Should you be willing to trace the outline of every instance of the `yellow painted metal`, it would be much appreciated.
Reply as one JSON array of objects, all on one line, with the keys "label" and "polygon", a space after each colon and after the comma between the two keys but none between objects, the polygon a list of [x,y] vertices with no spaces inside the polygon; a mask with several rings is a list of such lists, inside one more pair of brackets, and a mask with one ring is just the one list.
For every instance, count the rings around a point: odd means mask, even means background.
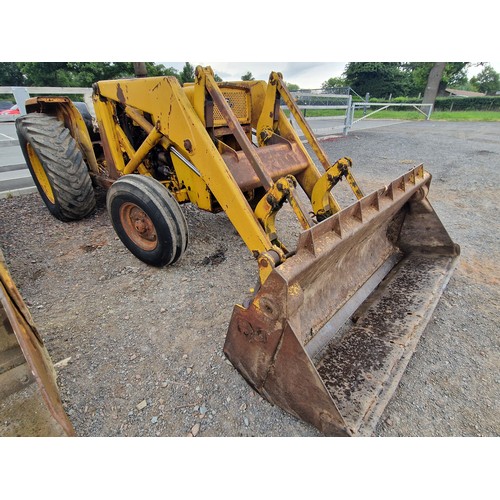
[{"label": "yellow painted metal", "polygon": [[179,199],[176,194],[178,201],[189,201],[205,211],[213,211],[212,200],[209,188],[203,179],[186,166],[177,156],[173,155],[171,156],[174,168],[180,185],[189,187],[189,189],[183,189],[183,198]]},{"label": "yellow painted metal", "polygon": [[[205,210],[211,211],[210,194],[206,184],[183,163],[177,157],[172,155],[172,160],[177,178],[172,178],[161,181],[174,195],[179,203],[191,201],[199,207]],[[125,110],[126,114],[139,126],[150,135],[154,127],[139,111],[126,105]],[[162,135],[159,142],[166,152],[172,145],[168,138]],[[181,187],[181,185],[190,187],[189,192],[185,187]],[[139,165],[139,172],[141,172],[141,165]]]},{"label": "yellow painted metal", "polygon": [[151,131],[145,139],[141,146],[137,150],[125,167],[123,174],[129,174],[134,172],[138,167],[142,161],[145,157],[151,150],[160,140],[164,136],[158,130],[157,128],[153,127]]},{"label": "yellow painted metal", "polygon": [[[289,109],[325,170],[328,171],[331,167],[326,154],[322,148],[309,125],[304,118],[293,97],[284,83],[281,73],[272,72],[270,78],[268,88],[268,92],[272,92],[273,87],[275,88]],[[346,177],[352,190],[359,200],[364,196],[355,179],[350,171]],[[329,193],[328,197],[330,204],[332,213],[336,213],[340,210],[340,206],[331,193]]]},{"label": "yellow painted metal", "polygon": [[[200,173],[202,179],[227,215],[247,246],[254,255],[258,255],[268,250],[272,250],[273,246],[235,181],[191,103],[175,77],[155,77],[149,78],[99,82],[94,97],[96,115],[101,129],[101,135],[106,135],[106,143],[104,147],[107,162],[120,171],[124,170],[124,162],[116,131],[115,107],[122,103],[132,107],[150,115],[152,123],[158,123],[158,129],[175,147],[183,157],[196,166]],[[174,160],[177,168],[182,168],[179,161]]]},{"label": "yellow painted metal", "polygon": [[[122,128],[120,126],[116,126],[115,130],[120,144],[124,152],[126,152],[129,158],[136,158],[136,152]],[[123,169],[122,174],[133,173],[136,169],[142,174],[146,175],[150,175],[148,170],[143,163],[139,161],[134,164],[132,169],[130,166],[131,159],[128,163],[123,165]]]},{"label": "yellow painted metal", "polygon": [[103,149],[105,154],[108,171],[111,177],[119,175],[117,172],[122,172],[125,166],[120,140],[115,127],[116,123],[114,119],[115,113],[115,105],[112,100],[101,99],[99,95],[95,91],[92,98],[100,132]]},{"label": "yellow painted metal", "polygon": [[287,201],[290,187],[289,179],[282,179],[273,185],[260,200],[255,210],[255,214],[261,224],[264,228],[271,242],[286,253],[287,251],[283,244],[279,241],[276,229],[275,221],[278,211],[282,208],[283,204]]},{"label": "yellow painted metal", "polygon": [[293,97],[286,86],[284,84],[281,73],[271,72],[270,80],[275,81],[275,86],[281,97],[289,109],[305,136],[307,140],[313,149],[325,170],[327,170],[330,166],[328,158],[317,140],[309,125],[304,118]]},{"label": "yellow painted metal", "polygon": [[[336,201],[333,207],[328,196],[332,188],[345,177],[346,179],[350,173],[350,169],[352,165],[352,160],[348,157],[340,158],[334,165],[333,164],[314,186],[311,198],[311,203],[313,208],[313,212],[321,219],[328,217],[341,210]],[[352,177],[352,181],[357,189],[355,193],[360,200],[363,196]]]},{"label": "yellow painted metal", "polygon": [[[296,144],[308,161],[308,167],[296,176],[298,182],[309,198],[312,196],[312,190],[322,174],[318,169],[315,163],[302,143],[286,115],[276,104],[281,97],[280,89],[283,88],[282,75],[279,73],[271,72],[268,83],[262,82],[256,82],[251,88],[253,110],[257,118],[255,121],[257,136],[260,140],[262,145],[268,144],[271,140],[273,134],[279,130],[279,135],[287,140]],[[333,205],[335,202],[332,196],[329,197]],[[291,95],[290,100],[295,104]],[[325,164],[329,166],[328,159]]]},{"label": "yellow painted metal", "polygon": [[206,73],[211,71],[213,76],[213,71],[209,67],[204,71],[196,71],[196,76],[195,85],[192,87],[193,91],[191,94],[192,96],[192,104],[194,109],[202,124],[206,127],[206,119],[205,115],[206,101]]},{"label": "yellow painted metal", "polygon": [[[144,117],[139,111],[134,109],[129,106],[125,106],[125,111],[128,116],[133,119],[134,122],[149,134],[153,130],[153,125],[149,122]],[[165,150],[166,150],[172,145],[168,138],[162,135],[160,141]]]},{"label": "yellow painted metal", "polygon": [[364,197],[364,193],[363,192],[357,183],[351,171],[349,170],[346,176],[346,178],[351,188],[355,195],[358,200]]},{"label": "yellow painted metal", "polygon": [[212,98],[220,111],[233,135],[250,162],[264,188],[268,190],[272,187],[273,181],[257,154],[255,153],[253,145],[242,128],[224,97],[213,77],[208,71],[205,75],[205,85]]},{"label": "yellow painted metal", "polygon": [[262,198],[256,206],[255,213],[273,244],[279,248],[286,254],[288,251],[278,238],[275,222],[278,211],[283,207],[284,203],[289,202],[303,228],[308,229],[312,226],[312,222],[309,218],[295,195],[296,180],[290,175],[276,181],[269,191]]},{"label": "yellow painted metal", "polygon": [[55,203],[55,198],[50,182],[37,154],[32,147],[30,143],[27,143],[27,150],[31,165],[36,178],[45,195],[49,201],[53,204]]},{"label": "yellow painted metal", "polygon": [[277,81],[274,77],[275,73],[272,73],[267,86],[263,108],[266,112],[261,113],[257,124],[256,133],[259,145],[262,146],[268,143],[278,126],[280,107],[280,103],[279,94],[277,90]]},{"label": "yellow painted metal", "polygon": [[[276,233],[275,216],[283,203],[289,202],[303,229],[309,229],[314,223],[294,191],[298,183],[311,202],[313,213],[319,216],[338,212],[341,208],[329,191],[334,187],[330,179],[339,174],[328,160],[286,87],[280,73],[271,73],[268,83],[259,81],[216,83],[212,68],[197,66],[195,83],[181,87],[175,77],[158,77],[97,82],[93,98],[107,164],[116,176],[137,172],[152,175],[145,160],[151,149],[161,147],[168,156],[175,175],[161,181],[168,187],[180,202],[189,201],[207,211],[224,210],[245,243],[254,256],[273,255],[271,259],[263,258],[259,260],[261,282],[265,280],[271,266],[286,260],[286,251]],[[299,170],[281,175],[281,180],[274,182],[251,137],[251,129],[256,129],[258,147],[291,144],[304,156]],[[247,202],[255,197],[254,191],[243,193],[230,170],[223,157],[224,153],[231,150],[245,157],[245,168],[252,167],[266,194],[256,203],[255,213]],[[301,127],[328,174],[322,175],[280,107],[282,97]],[[123,115],[149,135],[135,150],[123,128]],[[358,198],[363,196],[349,170],[345,176]],[[231,168],[238,168],[237,164],[231,164]]]},{"label": "yellow painted metal", "polygon": [[[25,362],[20,359],[12,365],[12,370],[17,370],[25,366],[24,371],[28,379],[33,377],[38,387],[37,391],[20,390],[14,386],[9,387],[9,378],[4,377],[0,378],[0,395],[11,394],[14,388],[17,397],[8,397],[0,401],[0,411],[15,412],[16,422],[14,426],[16,433],[25,430],[25,436],[75,436],[75,430],[63,407],[57,383],[57,375],[50,356],[34,323],[30,312],[10,274],[3,254],[0,249],[0,354],[8,352],[14,353],[19,349]],[[10,370],[9,365],[4,364],[1,371],[2,375],[6,375],[5,369]],[[45,406],[39,407],[38,400],[42,400]]]}]

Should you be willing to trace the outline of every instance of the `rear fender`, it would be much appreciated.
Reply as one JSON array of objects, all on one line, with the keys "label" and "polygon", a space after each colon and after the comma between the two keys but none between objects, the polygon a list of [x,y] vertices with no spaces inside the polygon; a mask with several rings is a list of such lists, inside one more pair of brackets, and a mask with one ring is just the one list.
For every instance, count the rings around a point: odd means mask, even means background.
[{"label": "rear fender", "polygon": [[26,100],[26,109],[27,113],[39,112],[54,116],[64,123],[65,127],[69,129],[70,133],[79,146],[84,156],[86,162],[92,172],[99,173],[99,169],[91,138],[86,124],[81,114],[73,102],[68,97],[36,97]]}]

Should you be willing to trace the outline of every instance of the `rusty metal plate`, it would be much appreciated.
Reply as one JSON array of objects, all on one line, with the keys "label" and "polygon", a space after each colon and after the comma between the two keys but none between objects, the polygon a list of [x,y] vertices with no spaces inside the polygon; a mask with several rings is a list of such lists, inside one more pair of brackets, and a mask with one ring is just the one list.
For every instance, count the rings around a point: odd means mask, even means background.
[{"label": "rusty metal plate", "polygon": [[[56,374],[51,360],[24,302],[7,269],[3,256],[0,250],[0,318],[3,322],[0,326],[0,392],[2,399],[0,406],[3,415],[14,414],[16,424],[13,435],[57,435],[74,436],[75,431],[62,405],[56,381]],[[18,423],[24,419],[27,423],[26,427],[20,427]],[[31,384],[34,378],[37,384]]]},{"label": "rusty metal plate", "polygon": [[405,368],[448,280],[455,261],[453,257],[413,254],[401,262],[374,293],[369,306],[339,341],[334,342],[325,349],[316,365],[317,370],[344,418],[351,434],[370,436],[378,419],[397,386]]}]

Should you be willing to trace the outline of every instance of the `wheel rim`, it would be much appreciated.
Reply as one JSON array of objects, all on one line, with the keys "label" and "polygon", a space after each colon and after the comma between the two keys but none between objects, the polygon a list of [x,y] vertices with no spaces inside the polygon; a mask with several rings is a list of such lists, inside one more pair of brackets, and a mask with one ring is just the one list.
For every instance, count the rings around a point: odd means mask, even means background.
[{"label": "wheel rim", "polygon": [[50,183],[46,173],[42,165],[38,156],[30,144],[28,142],[27,146],[27,150],[30,161],[34,174],[39,185],[45,195],[49,201],[53,204],[55,203],[55,197]]},{"label": "wheel rim", "polygon": [[156,230],[152,221],[148,215],[139,207],[133,203],[127,202],[120,206],[119,214],[121,223],[127,235],[134,243],[142,249],[148,251],[154,250],[158,244],[158,240]]}]

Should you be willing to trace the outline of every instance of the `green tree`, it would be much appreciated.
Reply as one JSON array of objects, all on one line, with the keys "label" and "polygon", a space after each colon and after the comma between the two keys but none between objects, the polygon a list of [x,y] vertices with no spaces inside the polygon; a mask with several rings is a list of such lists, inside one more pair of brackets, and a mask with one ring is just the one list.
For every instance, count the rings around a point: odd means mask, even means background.
[{"label": "green tree", "polygon": [[247,73],[241,76],[241,79],[244,81],[253,81],[254,79],[254,78],[251,72],[249,70]]},{"label": "green tree", "polygon": [[151,62],[146,62],[142,63],[133,63],[139,65],[144,64],[146,72],[145,76],[149,77],[168,76],[174,76],[179,80],[179,72],[175,68],[171,67],[167,68],[162,64],[158,64]]},{"label": "green tree", "polygon": [[[412,62],[410,63],[403,63],[402,70],[406,75],[407,81],[407,91],[406,95],[415,96],[419,94],[424,94],[430,73],[435,64],[432,62]],[[468,85],[467,74],[467,70],[471,63],[465,62],[448,62],[445,66],[438,89],[438,95],[443,93],[445,88],[449,87],[465,89]]]},{"label": "green tree", "polygon": [[71,76],[72,83],[67,86],[74,86],[89,87],[94,83],[101,80],[115,79],[128,77],[130,78],[134,76],[134,72],[133,63],[125,62],[68,62],[66,68]]},{"label": "green tree", "polygon": [[334,88],[344,87],[348,86],[345,79],[340,77],[331,77],[321,85],[321,88],[325,90],[325,89]]},{"label": "green tree", "polygon": [[496,72],[492,66],[488,64],[485,64],[483,70],[476,76],[471,78],[471,84],[479,91],[488,94],[493,95],[500,90],[500,74]]},{"label": "green tree", "polygon": [[179,76],[180,83],[182,84],[195,81],[195,70],[193,66],[188,62],[186,62]]},{"label": "green tree", "polygon": [[179,72],[175,68],[171,67],[167,68],[162,64],[157,64],[150,62],[146,62],[146,66],[148,74],[148,76],[174,76],[180,79]]},{"label": "green tree", "polygon": [[388,98],[390,95],[397,96],[405,94],[405,78],[401,68],[401,63],[395,62],[354,62],[346,65],[343,75],[347,84],[353,88],[358,94],[362,95],[368,93],[373,97],[382,98]]},{"label": "green tree", "polygon": [[23,74],[18,64],[14,62],[0,62],[0,86],[19,86],[24,85],[25,81]]},{"label": "green tree", "polygon": [[[30,86],[46,86],[89,87],[94,83],[101,80],[117,79],[124,78],[134,78],[134,72],[133,63],[129,62],[28,62],[24,63],[17,63],[19,70],[24,77],[24,84]],[[167,68],[163,64],[158,64],[151,62],[145,62],[148,76],[174,76],[180,79],[178,72],[173,67]]]},{"label": "green tree", "polygon": [[300,89],[299,85],[291,83],[285,82],[285,84],[289,91],[296,91],[300,90]]},{"label": "green tree", "polygon": [[26,85],[31,86],[75,86],[72,81],[72,77],[68,72],[67,67],[67,63],[63,62],[27,62],[19,64],[20,69],[26,78]]}]

